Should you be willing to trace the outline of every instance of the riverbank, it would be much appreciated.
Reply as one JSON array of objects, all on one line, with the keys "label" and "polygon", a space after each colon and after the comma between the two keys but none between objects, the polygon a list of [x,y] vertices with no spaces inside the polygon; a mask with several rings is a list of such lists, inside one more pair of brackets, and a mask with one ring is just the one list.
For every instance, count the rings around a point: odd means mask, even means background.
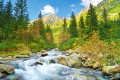
[{"label": "riverbank", "polygon": [[116,80],[116,79],[120,78],[120,64],[116,64],[114,60],[110,60],[110,62],[106,61],[106,57],[107,59],[109,55],[105,54],[104,55],[101,53],[94,52],[92,53],[93,52],[85,53],[87,52],[82,52],[78,47],[76,50],[72,50],[70,49],[65,51],[64,54],[68,56],[60,56],[58,59],[58,61],[59,63],[64,65],[67,66],[74,68],[82,68],[80,67],[90,68],[96,70],[101,71],[108,77]]},{"label": "riverbank", "polygon": [[[97,71],[102,71],[105,75],[107,77],[113,79],[119,79],[120,77],[120,66],[119,64],[115,64],[114,61],[108,64],[109,63],[104,63],[105,61],[104,62],[105,55],[95,52],[93,53],[89,52],[89,53],[82,52],[79,48],[75,50],[68,49],[70,50],[62,51],[62,53],[58,58],[57,56],[57,61],[58,63],[69,67],[72,68],[80,69],[84,67],[85,68],[89,68],[93,69]],[[29,53],[29,55],[21,55],[11,56],[11,57],[9,56],[5,58],[6,57],[1,57],[0,60],[0,64],[5,64],[5,63],[10,61],[13,60],[18,60],[18,59],[20,60],[26,58],[30,58],[31,56],[36,57],[40,55],[40,56],[44,57],[48,55],[48,51],[44,50],[40,51],[42,52],[33,53]],[[39,61],[34,63],[34,64],[31,65],[38,65],[36,64],[42,65],[44,65],[42,64],[46,61],[42,59],[41,59],[39,63]],[[51,63],[55,63],[55,60],[54,59],[49,62]],[[61,52],[57,49],[54,50],[59,52]],[[56,56],[59,54],[54,54],[54,56]],[[109,65],[109,64],[113,64],[114,65]]]}]

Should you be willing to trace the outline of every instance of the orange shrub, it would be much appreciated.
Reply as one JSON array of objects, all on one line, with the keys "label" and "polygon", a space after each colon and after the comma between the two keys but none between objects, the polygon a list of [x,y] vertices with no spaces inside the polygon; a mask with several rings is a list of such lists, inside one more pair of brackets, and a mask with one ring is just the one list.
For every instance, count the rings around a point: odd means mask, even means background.
[{"label": "orange shrub", "polygon": [[66,32],[67,33],[60,33],[59,38],[59,43],[67,42],[70,38],[70,34]]}]

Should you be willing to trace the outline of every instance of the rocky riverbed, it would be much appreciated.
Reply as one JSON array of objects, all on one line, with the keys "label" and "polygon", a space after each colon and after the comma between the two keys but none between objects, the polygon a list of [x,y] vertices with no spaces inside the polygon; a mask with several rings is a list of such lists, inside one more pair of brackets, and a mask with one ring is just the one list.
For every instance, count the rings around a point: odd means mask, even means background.
[{"label": "rocky riverbed", "polygon": [[[58,51],[58,49],[54,49],[49,51],[43,50],[40,52],[34,53],[30,53],[30,55],[20,55],[9,57],[11,56],[0,58],[0,77],[1,79],[16,80],[35,80],[40,79],[44,80],[48,79],[57,80],[63,79],[66,80],[70,80],[71,78],[71,77],[73,78],[72,80],[76,79],[77,80],[93,80],[100,79],[98,80],[115,79],[120,79],[120,65],[117,64],[115,65],[110,66],[102,64],[99,60],[96,60],[85,54],[81,53],[82,52],[78,49],[74,50],[74,51],[70,49],[71,50],[63,51]],[[40,77],[43,76],[45,77]],[[68,76],[72,76],[70,77]],[[52,73],[54,74],[51,74]],[[32,78],[33,77],[35,78]]]}]

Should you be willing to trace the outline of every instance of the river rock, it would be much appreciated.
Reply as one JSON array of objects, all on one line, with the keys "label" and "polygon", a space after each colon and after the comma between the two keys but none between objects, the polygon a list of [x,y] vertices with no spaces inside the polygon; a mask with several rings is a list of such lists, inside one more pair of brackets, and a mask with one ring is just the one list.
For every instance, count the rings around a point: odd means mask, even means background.
[{"label": "river rock", "polygon": [[74,51],[70,49],[66,51],[65,52],[66,55],[70,55],[74,53]]},{"label": "river rock", "polygon": [[33,63],[29,66],[33,66],[42,65],[44,64],[40,62],[36,62],[34,63]]},{"label": "river rock", "polygon": [[120,66],[116,65],[118,66],[104,66],[102,69],[103,72],[107,74],[119,73],[120,71]]},{"label": "river rock", "polygon": [[58,63],[63,65],[68,66],[67,62],[67,58],[69,57],[63,56],[59,56],[57,59]]},{"label": "river rock", "polygon": [[100,62],[95,62],[93,65],[93,69],[96,69],[100,67],[101,66]]},{"label": "river rock", "polygon": [[88,67],[92,68],[93,66],[94,61],[92,59],[88,58],[86,61],[82,61],[82,66],[84,67]]},{"label": "river rock", "polygon": [[45,53],[41,53],[42,58],[43,57],[48,55],[48,53],[46,51]]},{"label": "river rock", "polygon": [[67,63],[69,67],[77,68],[81,68],[80,67],[82,63],[81,59],[80,54],[73,53],[73,54],[69,56]]},{"label": "river rock", "polygon": [[7,58],[14,58],[12,56],[8,56]]},{"label": "river rock", "polygon": [[46,61],[44,59],[40,59],[40,63],[44,63]]},{"label": "river rock", "polygon": [[78,48],[75,50],[74,51],[75,53],[80,54],[81,50]]},{"label": "river rock", "polygon": [[56,47],[55,51],[59,51],[58,47],[57,49]]},{"label": "river rock", "polygon": [[46,50],[42,50],[41,53],[43,53],[48,52]]},{"label": "river rock", "polygon": [[80,67],[82,63],[81,59],[79,58],[81,58],[80,55],[80,54],[73,53],[72,55],[65,57],[67,56],[61,56],[57,59],[59,63],[64,65],[67,66],[75,68],[80,68]]},{"label": "river rock", "polygon": [[41,52],[37,52],[37,55],[41,55]]},{"label": "river rock", "polygon": [[44,64],[40,62],[36,62],[36,64],[42,65]]},{"label": "river rock", "polygon": [[56,63],[56,61],[54,60],[50,60],[49,64],[50,63]]},{"label": "river rock", "polygon": [[1,64],[0,65],[0,77],[3,77],[9,74],[15,73],[14,72],[14,67],[9,65]]},{"label": "river rock", "polygon": [[16,55],[18,56],[14,56],[14,58],[29,58],[29,56],[27,55]]}]

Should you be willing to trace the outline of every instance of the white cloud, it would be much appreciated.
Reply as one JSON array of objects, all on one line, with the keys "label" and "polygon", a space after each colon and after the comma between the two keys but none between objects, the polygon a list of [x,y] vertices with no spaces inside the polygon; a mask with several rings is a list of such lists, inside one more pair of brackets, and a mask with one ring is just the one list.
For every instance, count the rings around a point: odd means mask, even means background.
[{"label": "white cloud", "polygon": [[104,0],[82,0],[82,1],[81,5],[86,6],[84,7],[88,8],[91,2],[94,6],[98,6],[96,5],[102,1]]},{"label": "white cloud", "polygon": [[41,11],[43,15],[51,13],[52,14],[57,14],[58,10],[59,11],[58,7],[56,8],[55,8],[50,5],[46,5],[46,7],[45,5]]},{"label": "white cloud", "polygon": [[71,7],[75,7],[77,5],[72,4]]}]

